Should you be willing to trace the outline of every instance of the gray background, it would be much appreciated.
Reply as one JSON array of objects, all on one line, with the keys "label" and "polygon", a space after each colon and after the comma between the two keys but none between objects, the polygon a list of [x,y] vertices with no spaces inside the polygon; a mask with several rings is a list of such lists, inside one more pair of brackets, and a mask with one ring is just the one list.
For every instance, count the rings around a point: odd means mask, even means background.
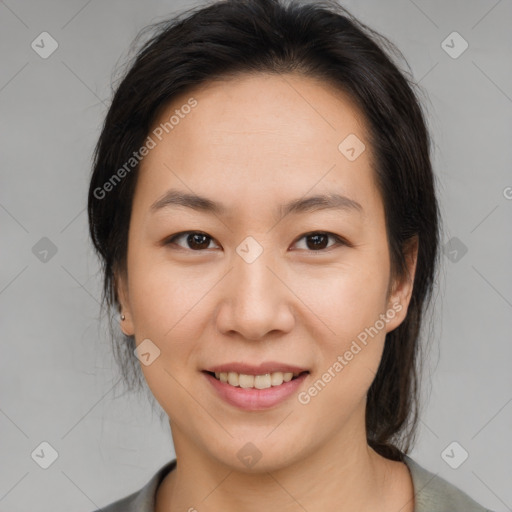
[{"label": "gray background", "polygon": [[[99,323],[100,274],[87,236],[86,195],[92,152],[111,94],[114,66],[124,63],[131,42],[141,27],[196,3],[158,0],[141,2],[82,0],[65,1],[0,0],[0,121],[1,161],[0,216],[2,243],[0,266],[0,304],[2,351],[0,362],[0,511],[90,511],[141,488],[159,467],[174,456],[168,424],[160,422],[146,400],[122,394],[114,387],[120,376],[114,367],[105,325]],[[369,0],[343,2],[357,17],[393,40],[400,47],[429,99],[426,104],[436,146],[434,159],[445,226],[442,243],[446,244],[435,315],[435,340],[426,373],[425,400],[417,444],[411,456],[426,468],[456,484],[481,503],[497,511],[512,510],[512,425],[511,334],[512,280],[511,263],[512,161],[512,61],[511,0],[453,1]],[[58,459],[45,471],[30,456],[44,440],[58,452]],[[454,470],[440,454],[455,440],[470,454],[466,461]],[[457,59],[447,54],[441,43],[455,30],[470,44]],[[60,46],[45,60],[30,45],[45,30]],[[48,237],[58,250],[55,254],[40,252]],[[452,53],[462,49],[462,39],[447,39]],[[459,447],[451,458],[461,457]]]}]

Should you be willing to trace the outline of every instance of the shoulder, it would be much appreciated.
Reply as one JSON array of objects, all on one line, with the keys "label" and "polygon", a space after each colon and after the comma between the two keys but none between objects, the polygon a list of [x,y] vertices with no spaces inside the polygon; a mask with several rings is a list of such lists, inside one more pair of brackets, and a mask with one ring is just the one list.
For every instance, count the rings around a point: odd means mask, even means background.
[{"label": "shoulder", "polygon": [[[93,512],[129,512],[139,510],[146,512],[146,509],[137,509],[135,503],[141,491],[138,491],[124,498],[114,502]],[[148,511],[152,512],[151,509],[147,509]]]},{"label": "shoulder", "polygon": [[449,482],[424,468],[405,454],[404,461],[410,471],[413,482],[415,497],[415,505],[414,512],[492,512],[479,504],[467,494]]},{"label": "shoulder", "polygon": [[117,501],[113,502],[108,505],[94,511],[95,512],[154,512],[156,491],[159,485],[167,474],[176,467],[176,459],[174,459],[160,468],[141,489]]},{"label": "shoulder", "polygon": [[[414,512],[492,512],[479,504],[468,495],[449,482],[424,468],[405,454],[404,461],[410,471],[413,483],[415,496],[415,505]],[[158,486],[164,478],[176,466],[176,458],[159,469],[143,488],[123,498],[97,510],[94,512],[154,512],[155,496]]]}]

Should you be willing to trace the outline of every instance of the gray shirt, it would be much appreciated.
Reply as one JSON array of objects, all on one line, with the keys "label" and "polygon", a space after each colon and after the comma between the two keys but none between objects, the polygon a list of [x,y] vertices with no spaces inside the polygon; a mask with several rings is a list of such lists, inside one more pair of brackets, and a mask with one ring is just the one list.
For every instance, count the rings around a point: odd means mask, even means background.
[{"label": "gray shirt", "polygon": [[[465,493],[447,481],[430,472],[406,455],[404,460],[410,471],[414,487],[415,499],[414,512],[492,512],[477,503]],[[95,512],[154,512],[156,491],[159,485],[166,475],[176,467],[176,458],[159,469],[144,487],[138,491]]]}]

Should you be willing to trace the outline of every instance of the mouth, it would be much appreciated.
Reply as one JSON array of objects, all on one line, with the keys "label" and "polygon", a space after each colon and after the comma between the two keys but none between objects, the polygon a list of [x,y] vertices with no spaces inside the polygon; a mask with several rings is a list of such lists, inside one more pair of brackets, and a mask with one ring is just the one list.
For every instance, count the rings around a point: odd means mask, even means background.
[{"label": "mouth", "polygon": [[278,371],[262,374],[259,368],[257,375],[239,373],[234,372],[203,370],[206,381],[215,395],[231,406],[246,411],[263,411],[277,407],[284,403],[297,393],[304,385],[310,374],[309,370],[302,370],[294,372],[282,372]]},{"label": "mouth", "polygon": [[280,386],[285,383],[295,380],[306,374],[310,374],[308,370],[297,372],[280,372],[280,371],[254,375],[239,373],[231,371],[229,372],[216,372],[204,370],[205,373],[213,377],[218,381],[229,385],[235,387],[247,389],[266,389]]}]

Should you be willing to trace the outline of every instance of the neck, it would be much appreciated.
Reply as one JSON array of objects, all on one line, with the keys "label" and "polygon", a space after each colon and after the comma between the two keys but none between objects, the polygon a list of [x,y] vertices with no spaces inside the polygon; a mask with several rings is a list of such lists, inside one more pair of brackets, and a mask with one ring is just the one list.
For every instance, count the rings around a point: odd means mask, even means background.
[{"label": "neck", "polygon": [[259,512],[263,510],[281,510],[286,511],[305,510],[315,512],[335,509],[340,512],[357,510],[361,512],[392,509],[397,505],[401,512],[412,511],[412,485],[408,471],[404,464],[383,458],[367,445],[365,437],[357,436],[357,432],[341,434],[328,445],[315,450],[305,457],[298,455],[296,460],[275,464],[269,469],[255,469],[264,467],[258,463],[249,471],[244,472],[227,465],[199,450],[197,444],[190,443],[186,435],[174,426],[172,433],[177,455],[177,466],[164,480],[157,491],[156,512],[174,512],[179,510],[236,511]]}]

